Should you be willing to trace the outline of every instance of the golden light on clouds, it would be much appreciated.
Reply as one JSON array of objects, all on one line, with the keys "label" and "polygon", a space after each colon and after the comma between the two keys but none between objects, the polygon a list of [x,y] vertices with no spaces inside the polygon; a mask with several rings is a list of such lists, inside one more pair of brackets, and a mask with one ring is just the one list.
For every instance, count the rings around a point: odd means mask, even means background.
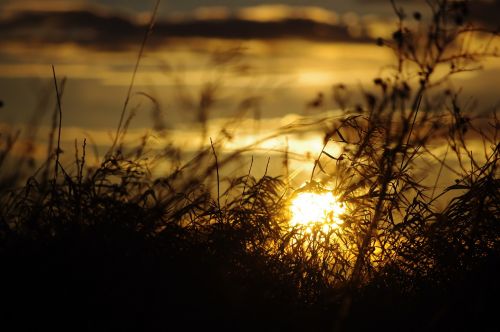
[{"label": "golden light on clouds", "polygon": [[288,19],[307,19],[322,23],[330,24],[334,24],[338,22],[338,15],[334,12],[319,7],[309,6],[291,6],[274,4],[276,5],[263,5],[244,8],[238,11],[237,16],[242,19],[246,20],[263,22],[268,21],[278,21]]},{"label": "golden light on clouds", "polygon": [[201,20],[222,20],[230,18],[231,12],[229,8],[224,6],[203,6],[195,9],[193,15],[196,19]]}]

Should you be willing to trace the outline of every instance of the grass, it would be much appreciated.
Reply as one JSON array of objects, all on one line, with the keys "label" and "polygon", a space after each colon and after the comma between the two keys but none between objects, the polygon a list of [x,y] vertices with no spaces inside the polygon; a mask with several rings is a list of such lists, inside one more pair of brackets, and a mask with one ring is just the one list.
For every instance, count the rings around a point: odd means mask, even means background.
[{"label": "grass", "polygon": [[[392,39],[378,42],[395,50],[397,65],[392,76],[374,79],[374,91],[364,91],[364,102],[352,106],[335,91],[336,102],[344,111],[343,118],[326,120],[324,147],[315,160],[309,189],[329,187],[349,206],[342,227],[325,231],[318,226],[305,234],[300,226],[290,227],[286,210],[293,192],[284,178],[266,174],[260,178],[252,176],[252,162],[249,171],[225,180],[221,175],[224,166],[238,158],[242,152],[223,154],[221,140],[211,140],[191,160],[180,160],[174,147],[152,159],[174,164],[172,171],[162,177],[152,177],[150,156],[145,152],[147,139],[132,149],[122,144],[128,125],[125,104],[113,145],[98,167],[87,166],[85,141],[80,154],[75,143],[75,163],[68,167],[59,162],[60,142],[36,173],[26,177],[18,169],[9,172],[7,161],[19,134],[2,135],[0,155],[0,252],[3,326],[12,325],[18,329],[47,327],[77,330],[168,330],[172,329],[265,330],[357,330],[372,329],[397,330],[472,330],[484,325],[494,329],[499,296],[500,258],[500,217],[498,120],[494,114],[486,119],[474,119],[461,109],[460,93],[438,89],[444,77],[434,75],[438,67],[454,64],[445,77],[466,70],[472,53],[454,52],[463,35],[475,30],[449,19],[467,13],[461,3],[444,1],[429,2],[432,18],[427,29],[433,34],[414,35],[402,10],[394,6],[400,23]],[[418,166],[430,159],[439,165],[433,188],[421,183]],[[58,103],[51,137],[62,128],[62,90],[53,71]],[[456,180],[443,190],[435,187],[444,169],[453,169]],[[469,151],[471,139],[482,140],[485,156],[481,159]],[[430,147],[437,142],[447,145],[445,158],[436,156]],[[339,156],[328,154],[327,146],[333,142],[343,147]],[[437,202],[451,195],[444,208],[438,208]],[[204,91],[199,106],[203,108],[208,97]],[[458,167],[450,163],[452,155]],[[420,22],[422,14],[413,17]]]}]

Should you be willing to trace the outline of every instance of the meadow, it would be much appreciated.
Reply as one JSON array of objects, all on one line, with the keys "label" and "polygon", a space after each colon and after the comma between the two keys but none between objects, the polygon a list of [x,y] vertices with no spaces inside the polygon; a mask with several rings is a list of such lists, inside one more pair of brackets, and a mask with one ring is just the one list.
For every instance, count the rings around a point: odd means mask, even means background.
[{"label": "meadow", "polygon": [[[342,116],[305,118],[280,128],[272,137],[323,127],[323,146],[314,159],[309,180],[298,188],[290,185],[292,155],[283,150],[283,175],[269,174],[265,162],[257,176],[252,153],[255,142],[227,152],[225,146],[239,137],[232,137],[230,123],[212,138],[205,129],[200,133],[203,144],[187,159],[174,144],[150,150],[148,136],[134,145],[125,144],[133,115],[129,102],[148,38],[154,31],[154,14],[138,55],[137,63],[112,142],[98,163],[90,163],[91,142],[75,142],[74,151],[63,153],[60,146],[64,107],[64,83],[53,66],[53,90],[56,100],[45,161],[36,165],[28,147],[22,156],[11,153],[19,142],[19,132],[4,132],[0,137],[0,206],[1,326],[32,330],[41,328],[94,331],[153,330],[320,331],[395,330],[423,331],[496,330],[500,273],[499,122],[495,109],[479,114],[464,97],[462,90],[446,84],[454,75],[475,70],[486,57],[496,57],[497,32],[481,29],[469,24],[466,2],[429,0],[429,13],[406,13],[394,5],[398,24],[390,39],[377,39],[376,44],[393,50],[395,63],[382,77],[374,77],[371,89],[353,92],[339,83],[311,108],[327,102],[340,111]],[[202,130],[213,101],[210,88],[201,92],[197,108]],[[472,38],[482,38],[488,47],[468,48]],[[234,52],[221,53],[220,63],[230,65]],[[227,165],[239,165],[239,174],[227,176]]]}]

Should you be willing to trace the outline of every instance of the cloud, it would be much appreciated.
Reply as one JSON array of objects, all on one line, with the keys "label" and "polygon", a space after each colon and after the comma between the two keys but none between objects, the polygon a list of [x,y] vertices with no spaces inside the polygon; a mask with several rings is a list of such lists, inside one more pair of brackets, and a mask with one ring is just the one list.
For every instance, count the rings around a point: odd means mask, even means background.
[{"label": "cloud", "polygon": [[310,20],[320,23],[331,24],[335,24],[339,21],[336,13],[319,7],[309,6],[291,6],[274,4],[276,5],[264,5],[242,8],[237,13],[237,17],[245,20],[261,22],[277,21],[281,21],[289,19]]},{"label": "cloud", "polygon": [[200,20],[223,20],[227,19],[231,16],[231,12],[230,9],[224,6],[211,6],[207,7],[199,7],[194,10],[193,15],[195,19]]},{"label": "cloud", "polygon": [[86,1],[82,0],[75,0],[71,1],[63,0],[46,0],[42,1],[32,0],[12,0],[2,4],[2,11],[7,12],[10,14],[19,12],[28,11],[42,11],[46,12],[63,11],[67,11],[76,10],[81,8],[87,5]]},{"label": "cloud", "polygon": [[500,11],[500,0],[491,0],[487,1],[478,1],[470,3],[470,8],[472,19],[481,23],[487,27],[493,29],[497,29],[497,32],[500,28],[500,24],[498,19]]},{"label": "cloud", "polygon": [[[279,21],[268,16],[269,20],[265,20],[261,10],[268,11],[270,7],[262,7],[256,11],[244,11],[232,16],[221,6],[216,12],[201,8],[190,20],[174,21],[163,20],[156,23],[153,37],[148,45],[152,47],[163,45],[171,38],[196,37],[231,39],[284,39],[288,38],[321,41],[354,42],[368,42],[368,38],[359,35],[354,37],[346,26],[333,24],[337,18],[329,12],[310,7],[292,10],[283,5]],[[87,47],[101,49],[123,49],[137,45],[144,35],[145,25],[132,18],[90,9],[74,9],[67,11],[22,11],[0,20],[0,37],[2,43],[17,42],[28,44],[49,45],[53,43],[71,43]]]},{"label": "cloud", "polygon": [[90,46],[94,45],[99,48],[113,48],[128,43],[128,40],[137,40],[140,35],[142,35],[140,27],[128,20],[117,16],[110,16],[90,11],[78,10],[80,11],[64,11],[48,12],[26,11],[4,20],[0,22],[0,36],[3,42],[11,42],[20,41],[25,44],[75,43],[84,46]]}]

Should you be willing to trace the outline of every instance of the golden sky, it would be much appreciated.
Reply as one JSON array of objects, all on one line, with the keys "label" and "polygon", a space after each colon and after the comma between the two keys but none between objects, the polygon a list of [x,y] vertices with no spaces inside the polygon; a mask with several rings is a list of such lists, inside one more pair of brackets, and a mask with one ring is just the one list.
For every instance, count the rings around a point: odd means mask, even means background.
[{"label": "golden sky", "polygon": [[[375,37],[389,37],[396,24],[387,1],[283,1],[275,3],[249,0],[231,1],[191,1],[162,1],[154,30],[146,46],[136,80],[129,109],[137,113],[130,126],[136,136],[157,126],[155,112],[159,110],[170,139],[185,145],[185,149],[195,149],[198,145],[200,126],[199,101],[204,92],[210,91],[214,96],[206,117],[209,134],[213,135],[227,123],[239,118],[240,145],[275,132],[288,121],[307,116],[319,117],[338,112],[331,102],[314,109],[310,107],[320,93],[329,99],[333,85],[343,84],[355,90],[372,88],[374,78],[388,73],[394,60],[391,50],[375,46]],[[0,2],[0,84],[0,99],[4,104],[0,114],[0,122],[4,128],[23,127],[36,119],[41,138],[39,142],[43,147],[55,103],[51,65],[55,66],[58,78],[67,77],[63,96],[64,126],[63,137],[67,146],[72,145],[75,138],[92,136],[97,145],[107,145],[118,121],[137,56],[154,1],[42,1],[17,0]],[[500,82],[500,63],[497,59],[484,62],[485,70],[458,75],[452,84],[480,100],[479,108],[490,108],[498,104],[497,89]],[[319,132],[289,138],[298,155],[316,154],[322,139]],[[489,13],[500,3],[478,1],[473,9],[475,19],[487,25],[492,21]],[[260,147],[262,151],[283,149],[285,141],[271,140]],[[423,1],[400,1],[409,12],[420,8]]]}]

